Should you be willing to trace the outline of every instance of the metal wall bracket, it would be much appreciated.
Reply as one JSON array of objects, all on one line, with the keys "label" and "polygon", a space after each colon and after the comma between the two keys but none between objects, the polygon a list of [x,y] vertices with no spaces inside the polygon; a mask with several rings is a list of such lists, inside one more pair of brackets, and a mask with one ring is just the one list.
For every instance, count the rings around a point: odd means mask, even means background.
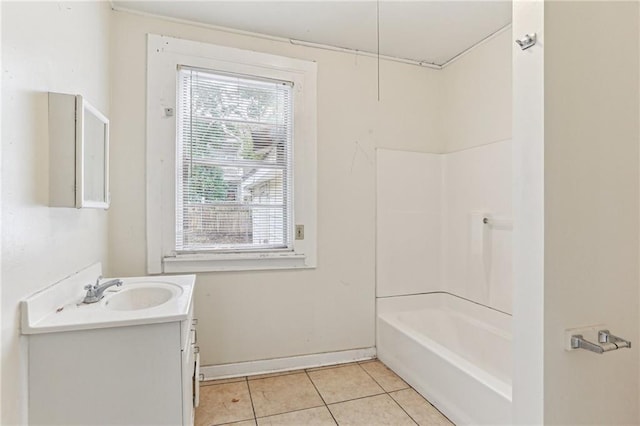
[{"label": "metal wall bracket", "polygon": [[535,33],[530,33],[532,34],[527,34],[523,37],[515,40],[522,50],[525,50],[535,45],[537,41],[537,34]]},{"label": "metal wall bracket", "polygon": [[585,339],[582,334],[577,334],[571,335],[570,341],[571,349],[583,349],[600,354],[607,352],[624,348],[631,348],[631,342],[629,341],[613,335],[607,330],[598,330],[598,344]]},{"label": "metal wall bracket", "polygon": [[602,343],[612,343],[616,345],[618,349],[623,348],[631,348],[631,342],[629,341],[613,335],[607,330],[600,330],[598,334],[599,342]]}]

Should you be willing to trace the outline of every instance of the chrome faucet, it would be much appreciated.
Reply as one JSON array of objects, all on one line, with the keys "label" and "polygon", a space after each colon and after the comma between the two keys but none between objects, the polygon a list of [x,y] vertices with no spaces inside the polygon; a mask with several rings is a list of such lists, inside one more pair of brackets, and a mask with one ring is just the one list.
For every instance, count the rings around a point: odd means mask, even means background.
[{"label": "chrome faucet", "polygon": [[95,285],[89,284],[84,287],[87,292],[83,301],[86,304],[98,302],[100,300],[104,297],[103,292],[108,288],[114,286],[120,286],[124,283],[119,279],[113,279],[101,284],[100,285],[100,280],[104,277],[100,276],[96,280]]}]

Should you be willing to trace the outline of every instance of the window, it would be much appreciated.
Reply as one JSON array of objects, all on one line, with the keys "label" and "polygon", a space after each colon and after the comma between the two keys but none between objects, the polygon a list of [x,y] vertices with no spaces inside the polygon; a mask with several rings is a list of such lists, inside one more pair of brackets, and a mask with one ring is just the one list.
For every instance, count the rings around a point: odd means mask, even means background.
[{"label": "window", "polygon": [[[315,82],[315,63],[160,36],[150,35],[148,44],[147,131],[147,241],[148,269],[150,273],[295,268],[315,267],[316,199]],[[304,226],[304,239],[296,239],[294,233],[296,226]]]},{"label": "window", "polygon": [[221,252],[276,249],[290,250],[293,233],[291,221],[292,181],[291,177],[292,125],[292,83],[237,75],[221,74],[214,71],[182,67],[178,71],[178,98],[176,232],[176,252],[217,251]]}]

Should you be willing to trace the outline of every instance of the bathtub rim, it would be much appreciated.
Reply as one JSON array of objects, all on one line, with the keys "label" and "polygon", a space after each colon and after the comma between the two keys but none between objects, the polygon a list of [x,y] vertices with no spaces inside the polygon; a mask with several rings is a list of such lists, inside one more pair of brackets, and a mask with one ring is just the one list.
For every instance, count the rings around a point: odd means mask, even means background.
[{"label": "bathtub rim", "polygon": [[[466,374],[485,385],[512,404],[513,384],[506,382],[470,362],[450,349],[431,338],[415,330],[411,327],[402,327],[402,322],[395,316],[400,313],[416,311],[427,309],[452,309],[451,302],[456,305],[463,305],[476,313],[480,313],[479,317],[471,316],[475,320],[479,320],[488,324],[492,328],[497,328],[503,330],[510,329],[510,324],[505,323],[512,320],[512,315],[451,293],[440,291],[426,293],[381,297],[376,299],[376,340],[378,340],[378,321],[383,321],[415,342],[430,349],[447,363],[461,370]],[[492,321],[482,321],[482,318],[488,318],[487,314],[493,316]],[[425,300],[428,302],[425,306]]]},{"label": "bathtub rim", "polygon": [[398,327],[398,320],[392,318],[389,321],[389,317],[393,314],[384,314],[379,316],[379,320],[383,321],[418,344],[427,348],[447,363],[454,367],[459,369],[479,382],[483,383],[487,387],[508,401],[512,403],[512,386],[487,372],[434,340],[427,337],[416,332],[408,333]]},{"label": "bathtub rim", "polygon": [[[491,311],[493,315],[500,315],[513,317],[513,314],[481,303],[450,292],[440,290],[427,292],[406,294],[383,296],[376,296],[376,314],[387,312],[393,309],[393,312],[418,310],[424,307],[422,298],[430,301],[441,299],[454,300],[461,304],[466,304],[474,310]],[[407,308],[407,306],[416,306],[416,308]],[[406,305],[402,308],[399,308],[400,305]],[[442,306],[447,304],[441,304],[437,306]],[[419,305],[416,300],[420,300]]]}]

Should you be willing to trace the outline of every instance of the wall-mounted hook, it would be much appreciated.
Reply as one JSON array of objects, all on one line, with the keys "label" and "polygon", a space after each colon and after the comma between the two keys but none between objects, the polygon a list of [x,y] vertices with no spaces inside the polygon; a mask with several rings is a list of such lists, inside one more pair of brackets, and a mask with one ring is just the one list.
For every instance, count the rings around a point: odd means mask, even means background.
[{"label": "wall-mounted hook", "polygon": [[527,34],[523,37],[515,40],[522,50],[525,50],[535,45],[537,41],[537,34],[535,33],[530,33],[532,34]]}]

